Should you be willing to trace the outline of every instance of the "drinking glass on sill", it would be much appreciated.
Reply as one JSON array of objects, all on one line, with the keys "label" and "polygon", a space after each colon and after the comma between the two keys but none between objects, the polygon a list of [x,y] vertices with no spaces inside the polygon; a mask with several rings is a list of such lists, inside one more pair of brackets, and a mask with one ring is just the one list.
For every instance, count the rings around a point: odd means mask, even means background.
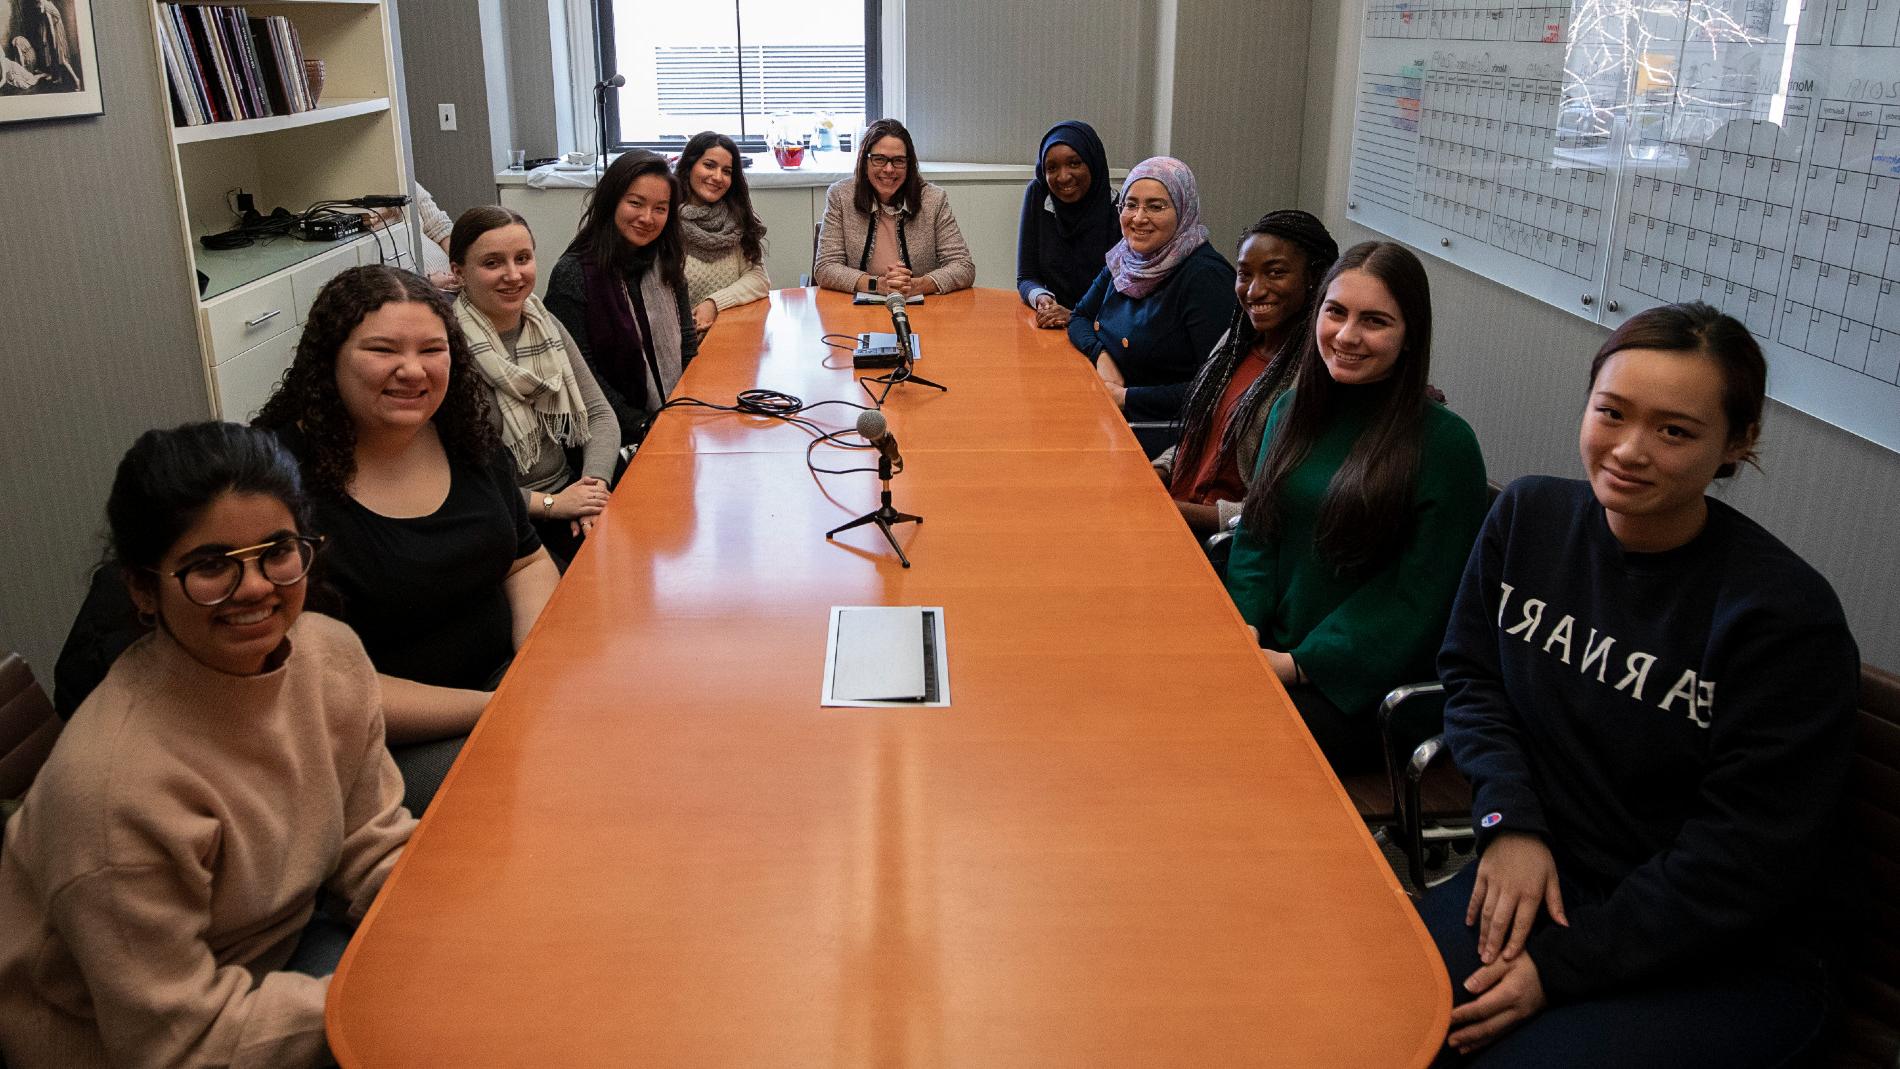
[{"label": "drinking glass on sill", "polygon": [[508,170],[518,172],[525,170],[525,164],[526,154],[524,149],[513,149],[510,153],[510,164]]}]

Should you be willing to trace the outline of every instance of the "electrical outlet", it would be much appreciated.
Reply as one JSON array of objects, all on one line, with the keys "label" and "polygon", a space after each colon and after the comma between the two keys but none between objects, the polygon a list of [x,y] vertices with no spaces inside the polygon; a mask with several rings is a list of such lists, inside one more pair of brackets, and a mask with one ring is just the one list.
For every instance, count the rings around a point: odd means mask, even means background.
[{"label": "electrical outlet", "polygon": [[438,109],[439,127],[441,131],[452,132],[457,130],[456,107],[451,103],[440,103]]}]

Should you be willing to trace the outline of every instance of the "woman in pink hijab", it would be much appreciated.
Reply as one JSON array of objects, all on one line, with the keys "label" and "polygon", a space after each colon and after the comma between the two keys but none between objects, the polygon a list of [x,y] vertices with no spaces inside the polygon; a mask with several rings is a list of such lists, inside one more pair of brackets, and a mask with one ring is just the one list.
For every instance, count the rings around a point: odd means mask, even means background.
[{"label": "woman in pink hijab", "polygon": [[1072,344],[1093,362],[1112,396],[1131,421],[1176,419],[1192,379],[1227,325],[1235,305],[1233,268],[1209,241],[1206,227],[1200,224],[1197,183],[1188,165],[1171,157],[1153,157],[1133,167],[1123,184],[1119,217],[1122,239],[1107,253],[1106,266],[1077,305],[1067,330]]}]

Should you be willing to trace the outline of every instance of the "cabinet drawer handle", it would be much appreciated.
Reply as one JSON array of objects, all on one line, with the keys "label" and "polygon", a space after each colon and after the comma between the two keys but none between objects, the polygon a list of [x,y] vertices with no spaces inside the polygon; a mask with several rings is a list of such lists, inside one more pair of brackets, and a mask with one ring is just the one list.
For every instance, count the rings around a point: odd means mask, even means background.
[{"label": "cabinet drawer handle", "polygon": [[282,309],[275,309],[264,314],[255,319],[246,320],[244,324],[247,328],[253,328],[261,325],[276,317],[281,314]]}]

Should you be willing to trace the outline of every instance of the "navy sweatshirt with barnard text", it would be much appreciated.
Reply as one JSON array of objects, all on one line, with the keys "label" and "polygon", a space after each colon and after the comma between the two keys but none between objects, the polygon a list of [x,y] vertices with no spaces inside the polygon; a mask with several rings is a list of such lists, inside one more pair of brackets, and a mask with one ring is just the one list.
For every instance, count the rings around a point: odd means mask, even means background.
[{"label": "navy sweatshirt with barnard text", "polygon": [[1446,740],[1458,766],[1471,781],[1481,844],[1506,831],[1534,833],[1546,839],[1572,895],[1565,903],[1570,926],[1542,925],[1526,946],[1553,1003],[1593,996],[1727,952],[1819,949],[1814,904],[1834,897],[1842,804],[1853,732],[1859,658],[1834,592],[1820,575],[1755,522],[1712,498],[1703,532],[1683,547],[1655,554],[1627,553],[1613,535],[1588,483],[1533,476],[1508,487],[1488,517],[1463,576],[1438,666],[1447,688]]}]

